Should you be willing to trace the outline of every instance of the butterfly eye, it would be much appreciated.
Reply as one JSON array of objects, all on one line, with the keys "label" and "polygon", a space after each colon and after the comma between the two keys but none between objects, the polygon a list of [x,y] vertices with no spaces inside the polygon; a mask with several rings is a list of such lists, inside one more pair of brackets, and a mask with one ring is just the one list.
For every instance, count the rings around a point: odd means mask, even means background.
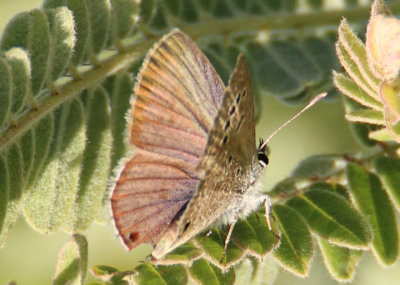
[{"label": "butterfly eye", "polygon": [[269,162],[269,160],[267,156],[264,152],[258,152],[257,156],[260,164],[264,169],[268,164]]}]

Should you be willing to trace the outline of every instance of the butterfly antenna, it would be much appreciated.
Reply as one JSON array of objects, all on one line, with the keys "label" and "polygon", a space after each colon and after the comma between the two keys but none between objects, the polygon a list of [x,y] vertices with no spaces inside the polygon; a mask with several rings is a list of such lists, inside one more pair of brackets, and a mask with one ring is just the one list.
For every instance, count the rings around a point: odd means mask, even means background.
[{"label": "butterfly antenna", "polygon": [[325,97],[328,94],[325,92],[320,94],[315,97],[301,110],[277,129],[266,139],[260,147],[260,149],[261,149],[266,146],[274,135],[275,135],[285,127],[299,116],[304,112],[315,104],[321,99]]}]

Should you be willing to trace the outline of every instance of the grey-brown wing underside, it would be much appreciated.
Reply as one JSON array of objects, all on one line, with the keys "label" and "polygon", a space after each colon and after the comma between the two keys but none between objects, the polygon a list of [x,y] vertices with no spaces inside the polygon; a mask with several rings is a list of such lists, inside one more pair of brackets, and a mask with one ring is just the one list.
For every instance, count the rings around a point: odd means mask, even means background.
[{"label": "grey-brown wing underside", "polygon": [[212,129],[209,135],[206,148],[197,167],[200,174],[201,180],[196,192],[190,201],[180,221],[180,233],[176,243],[181,244],[203,230],[208,227],[221,217],[221,215],[239,199],[248,186],[248,176],[250,166],[256,157],[254,114],[254,110],[252,89],[245,58],[240,55],[225,91],[222,105],[219,110]]}]

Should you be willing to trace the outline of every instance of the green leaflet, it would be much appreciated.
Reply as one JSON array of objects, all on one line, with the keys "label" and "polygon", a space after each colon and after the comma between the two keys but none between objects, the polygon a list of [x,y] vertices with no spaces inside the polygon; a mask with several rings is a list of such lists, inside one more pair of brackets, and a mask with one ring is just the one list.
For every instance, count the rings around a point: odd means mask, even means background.
[{"label": "green leaflet", "polygon": [[336,46],[338,56],[342,65],[353,80],[370,96],[376,100],[380,101],[378,94],[379,83],[378,79],[373,76],[368,66],[365,48],[363,44],[350,28],[346,20],[343,19],[339,27],[339,39]]},{"label": "green leaflet", "polygon": [[[268,94],[282,98],[292,97],[292,96],[301,92],[305,89],[298,80],[289,75],[285,69],[278,62],[266,49],[259,45],[255,44],[250,44],[248,47],[249,57],[252,62],[258,62],[253,68],[255,74],[258,74],[258,77],[254,78],[260,83],[259,88],[266,90]],[[268,70],[268,73],[264,73],[265,70]]]},{"label": "green leaflet", "polygon": [[98,88],[89,92],[84,98],[85,104],[86,126],[85,143],[82,147],[82,159],[80,167],[80,175],[79,180],[74,198],[74,203],[69,213],[68,221],[64,227],[66,230],[80,231],[87,229],[95,218],[100,208],[107,181],[107,177],[110,172],[111,146],[112,140],[110,129],[110,114],[108,109],[109,101],[104,89]]},{"label": "green leaflet", "polygon": [[133,1],[121,0],[112,0],[111,3],[112,7],[111,11],[112,15],[111,15],[113,23],[112,26],[112,38],[115,42],[126,37],[133,31],[134,27],[135,19],[131,16],[136,14],[137,8],[137,3]]},{"label": "green leaflet", "polygon": [[355,273],[355,269],[362,256],[363,251],[350,249],[344,247],[340,247],[329,242],[322,238],[319,238],[318,240],[321,252],[324,259],[325,265],[329,272],[336,280],[341,281],[351,281],[353,278]]},{"label": "green leaflet", "polygon": [[23,192],[25,193],[29,193],[28,183],[29,179],[32,174],[30,173],[34,170],[32,169],[34,162],[34,156],[36,149],[35,143],[34,139],[35,139],[33,130],[30,130],[22,137],[19,144],[22,156],[23,164],[23,172],[24,188]]},{"label": "green leaflet", "polygon": [[202,257],[208,260],[214,265],[224,270],[228,269],[235,264],[236,264],[247,254],[251,255],[257,258],[261,259],[267,255],[279,242],[279,241],[269,229],[264,214],[264,209],[262,209],[256,213],[252,213],[247,219],[238,221],[234,228],[229,245],[227,249],[226,256],[222,263],[220,262],[228,229],[228,227],[213,230],[212,234],[206,237],[201,235],[198,236],[195,241],[199,248],[203,250],[205,255]]},{"label": "green leaflet", "polygon": [[[368,125],[361,123],[351,123],[350,127],[353,132],[353,133],[357,140],[360,144],[369,147],[376,146],[376,142],[371,139],[374,139],[373,133],[374,135],[374,128],[373,128],[369,125]],[[387,130],[383,128],[379,130]],[[393,140],[392,136],[391,138],[391,142]]]},{"label": "green leaflet", "polygon": [[368,249],[371,235],[365,222],[360,214],[355,211],[347,201],[338,195],[327,190],[314,188],[290,200],[286,203],[297,210],[305,219],[313,232],[338,245],[358,249]]},{"label": "green leaflet", "polygon": [[[195,23],[199,21],[199,13],[197,9],[196,8],[196,2],[195,4],[193,0],[189,1],[180,1],[179,6],[180,6],[178,10],[180,15],[176,15],[184,21],[190,23]],[[171,13],[174,9],[170,9]],[[175,0],[175,2],[179,2],[177,1]],[[171,1],[169,2],[174,2],[172,1]]]},{"label": "green leaflet", "polygon": [[107,281],[111,276],[118,272],[119,272],[118,269],[115,268],[110,266],[103,265],[99,265],[91,268],[90,270],[92,274],[93,275],[103,280],[103,281]]},{"label": "green leaflet", "polygon": [[396,260],[398,256],[399,244],[399,240],[396,220],[394,210],[390,200],[379,179],[375,174],[368,172],[360,166],[353,163],[349,163],[346,169],[346,174],[351,192],[356,204],[362,213],[368,218],[373,234],[372,248],[374,253],[382,264],[388,265],[393,264]]},{"label": "green leaflet", "polygon": [[[388,48],[378,49],[373,45],[385,45],[379,40],[379,37],[386,38],[390,41],[392,39],[383,28],[382,22],[377,19],[381,16],[390,14],[388,8],[380,8],[379,11],[371,12],[371,18],[367,27],[366,42],[365,46],[351,29],[344,18],[339,27],[339,38],[336,44],[336,50],[341,63],[349,77],[340,74],[334,73],[335,85],[343,94],[362,105],[373,110],[354,110],[346,108],[347,112],[346,116],[347,120],[359,123],[386,126],[379,129],[359,126],[353,127],[355,133],[362,143],[372,147],[373,143],[367,141],[369,138],[385,142],[390,141],[389,136],[394,140],[399,142],[400,124],[397,124],[398,104],[398,83],[395,77],[397,73],[395,64],[390,72],[390,67],[380,65],[384,61],[389,65],[393,60],[387,56],[390,52]],[[384,77],[383,69],[389,69],[387,74],[391,74],[390,80]],[[379,5],[384,6],[383,1],[376,1],[374,5]],[[393,24],[392,31],[398,25]],[[365,135],[370,132],[368,137]],[[350,105],[346,102],[347,107]]]},{"label": "green leaflet", "polygon": [[21,150],[18,144],[14,144],[9,148],[4,157],[7,167],[7,172],[9,176],[9,182],[7,210],[2,229],[0,233],[0,247],[4,245],[9,230],[13,227],[21,213],[23,202],[22,197],[24,186],[22,177],[24,176],[23,169],[23,160]]},{"label": "green leaflet", "polygon": [[78,65],[84,59],[85,53],[87,46],[89,31],[89,26],[88,13],[86,3],[86,1],[74,0],[46,0],[43,5],[44,8],[55,8],[66,5],[67,7],[73,14],[75,23],[76,39],[75,45],[73,50],[72,63]]},{"label": "green leaflet", "polygon": [[57,264],[55,275],[53,282],[53,284],[84,284],[86,276],[88,259],[88,244],[86,238],[82,235],[76,234],[72,236],[72,240],[66,243],[62,248],[59,254]]},{"label": "green leaflet", "polygon": [[[6,163],[2,157],[0,155],[0,232],[3,232],[3,227],[6,216],[9,192],[9,175],[8,170],[6,166]],[[3,243],[0,246],[1,247]]]},{"label": "green leaflet", "polygon": [[48,155],[44,165],[43,171],[36,183],[33,190],[25,204],[25,214],[30,222],[37,230],[45,232],[53,232],[57,230],[62,226],[73,203],[77,189],[80,170],[80,163],[82,159],[82,152],[84,148],[85,137],[83,121],[83,109],[79,100],[73,100],[70,105],[66,105],[57,112],[55,116],[55,124],[56,132],[54,132]]},{"label": "green leaflet", "polygon": [[76,39],[75,36],[75,24],[72,13],[70,10],[65,7],[59,7],[59,8],[48,10],[46,12],[50,27],[51,39],[51,64],[49,74],[50,80],[53,81],[57,80],[60,76],[64,75],[65,70],[70,62],[72,54]]},{"label": "green leaflet", "polygon": [[11,98],[12,84],[11,69],[9,65],[7,63],[5,59],[1,58],[0,59],[0,78],[2,79],[2,83],[0,86],[0,126],[2,126],[8,119],[11,107]]},{"label": "green leaflet", "polygon": [[[130,106],[130,98],[132,97],[133,85],[133,81],[131,77],[128,73],[125,72],[113,77],[109,77],[107,81],[103,85],[108,94],[111,108],[110,121],[110,125],[112,137],[112,141],[110,175],[115,176],[114,172],[118,169],[118,165],[121,159],[125,157],[127,153],[127,149],[126,140],[128,131],[127,130],[126,116]],[[104,193],[101,205],[101,209],[102,213],[99,212],[95,219],[99,222],[107,223],[109,218],[109,204],[110,191],[113,190],[108,188]]]},{"label": "green leaflet", "polygon": [[235,226],[231,239],[231,241],[238,245],[242,249],[246,251],[253,256],[261,259],[267,255],[279,242],[279,241],[269,229],[264,215],[265,211],[263,207],[255,213],[253,213],[243,220],[239,220]]},{"label": "green leaflet", "polygon": [[400,160],[395,158],[387,157],[377,157],[374,161],[374,166],[382,181],[392,200],[397,207],[397,209],[400,209]]},{"label": "green leaflet", "polygon": [[311,156],[301,161],[292,172],[291,176],[296,177],[303,178],[318,177],[320,178],[329,177],[334,174],[338,171],[343,168],[344,162],[345,164],[343,157],[339,155],[314,155],[316,156]]},{"label": "green leaflet", "polygon": [[[12,97],[11,95],[12,102],[11,111],[13,115],[18,115],[24,108],[27,104],[26,100],[30,91],[31,79],[31,63],[29,59],[28,55],[26,51],[20,48],[12,48],[5,53],[8,64],[10,65],[12,78]],[[2,75],[0,78],[4,78]]]},{"label": "green leaflet", "polygon": [[366,109],[368,110],[361,110],[351,111],[346,114],[346,118],[348,121],[355,122],[360,122],[365,124],[380,125],[384,126],[385,124],[384,117],[381,111],[370,110]]},{"label": "green leaflet", "polygon": [[139,16],[148,27],[158,32],[163,31],[165,32],[167,27],[171,25],[168,23],[166,14],[163,12],[162,7],[164,1],[154,0],[148,0],[142,2],[144,3],[139,6]]},{"label": "green leaflet", "polygon": [[267,255],[264,259],[260,261],[256,261],[252,259],[248,258],[245,259],[235,268],[236,276],[235,284],[240,285],[240,284],[261,285],[272,285],[277,277],[279,273],[279,267],[272,256],[273,255]]},{"label": "green leaflet", "polygon": [[161,284],[172,284],[170,285],[188,284],[190,278],[191,280],[195,280],[196,284],[205,284],[203,285],[214,284],[219,285],[232,284],[235,280],[235,274],[233,269],[225,273],[221,272],[218,268],[209,263],[203,259],[199,259],[191,264],[190,268],[186,269],[181,265],[168,266],[158,265],[153,265],[149,263],[142,264],[136,267],[134,272],[132,271],[120,271],[112,267],[106,266],[96,266],[91,269],[92,274],[98,278],[106,282],[111,282],[111,284],[128,284],[134,280],[135,284],[141,284],[145,285],[152,284],[156,285]]},{"label": "green leaflet", "polygon": [[366,134],[368,135],[370,139],[379,141],[384,142],[392,142],[393,140],[393,138],[389,132],[386,128],[382,128],[374,131],[370,131],[370,132]]},{"label": "green leaflet", "polygon": [[183,284],[181,285],[187,284],[188,280],[186,279],[188,279],[185,268],[182,266],[176,266],[172,267],[168,266],[158,266],[157,270],[158,270],[160,274],[164,279],[167,284],[178,284],[176,285]]},{"label": "green leaflet", "polygon": [[204,258],[211,262],[214,266],[218,266],[222,270],[226,270],[240,261],[244,255],[244,253],[235,243],[231,242],[229,243],[224,260],[221,262],[222,254],[223,256],[224,243],[226,238],[226,234],[229,228],[225,227],[224,229],[214,229],[212,233],[206,237],[201,234],[197,237],[195,241],[198,246],[204,253]]},{"label": "green leaflet", "polygon": [[157,264],[164,265],[175,264],[183,264],[187,266],[194,260],[200,258],[203,254],[202,250],[195,246],[193,242],[190,241],[177,248],[170,253],[166,255],[164,259],[160,260],[157,260],[152,263]]},{"label": "green leaflet", "polygon": [[32,170],[30,171],[29,176],[27,183],[27,186],[30,190],[39,173],[42,169],[42,166],[46,159],[50,148],[51,139],[54,132],[54,119],[52,115],[49,115],[44,118],[37,124],[33,130],[34,146],[33,145],[34,150],[32,166]]},{"label": "green leaflet", "polygon": [[104,86],[107,90],[111,107],[110,122],[110,126],[112,134],[112,139],[113,149],[111,163],[112,170],[118,164],[119,160],[125,156],[127,151],[126,140],[128,131],[127,128],[126,117],[130,107],[131,107],[130,100],[133,95],[133,81],[131,77],[128,73],[123,73],[120,75],[110,78],[110,83],[108,86],[105,82]]},{"label": "green leaflet", "polygon": [[[102,280],[102,281],[109,282],[112,284],[128,285],[133,279],[133,275],[136,273],[133,271],[125,271],[121,272],[117,269],[109,266],[103,265],[98,265],[100,266],[96,266],[92,267],[90,271],[91,271],[92,275]],[[104,283],[100,283],[98,284],[102,284]]]},{"label": "green leaflet", "polygon": [[305,86],[312,86],[318,84],[322,79],[322,73],[318,66],[310,56],[306,52],[302,45],[296,44],[292,42],[282,41],[273,41],[269,46],[267,50],[272,56],[275,59],[280,63],[285,70],[289,71],[297,81],[301,83]]},{"label": "green leaflet", "polygon": [[[369,147],[373,146],[377,143],[369,138],[369,132],[378,128],[380,127],[378,126],[374,126],[369,124],[354,122],[353,121],[350,125],[353,132],[356,138],[361,144]],[[343,97],[343,99],[345,107],[347,113],[357,112],[370,111],[375,112],[377,111],[367,109],[355,101],[352,100],[346,97]],[[375,122],[376,124],[376,119]]]},{"label": "green leaflet", "polygon": [[106,42],[107,38],[109,34],[110,24],[109,17],[110,19],[110,2],[107,0],[87,0],[86,2],[89,19],[89,43],[90,47],[89,56],[90,59],[95,65],[94,58],[103,48]]},{"label": "green leaflet", "polygon": [[7,26],[0,44],[0,48],[3,50],[7,50],[17,46],[25,48],[29,52],[31,63],[31,86],[33,94],[38,95],[43,87],[48,75],[49,58],[50,50],[50,31],[46,16],[43,11],[37,9],[32,11],[29,13],[22,13],[15,17],[13,19]]},{"label": "green leaflet", "polygon": [[156,267],[148,263],[137,266],[135,270],[137,273],[134,278],[137,284],[141,285],[154,284],[154,285],[159,284],[166,284],[170,285],[177,284],[177,285],[182,284],[182,285],[187,283],[187,275],[185,269],[181,266],[175,266],[171,267],[165,266],[158,266]]},{"label": "green leaflet", "polygon": [[235,273],[233,269],[232,269],[225,273],[221,272],[220,269],[209,263],[203,259],[198,259],[200,260],[194,261],[192,265],[188,270],[189,274],[193,279],[201,284],[214,285],[233,284],[235,277]]},{"label": "green leaflet", "polygon": [[383,111],[383,105],[380,101],[375,99],[367,93],[361,89],[360,89],[358,85],[348,77],[342,74],[340,74],[334,71],[333,73],[335,85],[337,86],[340,91],[348,97],[356,101],[362,105],[373,109]]},{"label": "green leaflet", "polygon": [[275,205],[273,208],[273,214],[277,221],[281,232],[281,242],[278,248],[272,253],[280,265],[294,274],[304,277],[308,275],[309,267],[313,252],[313,248],[311,235],[306,224],[301,217],[296,211],[287,206],[281,205]]}]

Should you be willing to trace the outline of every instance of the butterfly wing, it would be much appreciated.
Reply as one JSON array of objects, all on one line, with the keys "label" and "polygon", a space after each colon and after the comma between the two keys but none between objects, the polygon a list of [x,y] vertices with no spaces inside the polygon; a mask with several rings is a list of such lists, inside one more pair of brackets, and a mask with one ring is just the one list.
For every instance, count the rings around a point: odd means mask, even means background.
[{"label": "butterfly wing", "polygon": [[217,162],[224,163],[223,159],[218,160],[219,156],[224,157],[226,153],[230,153],[233,158],[241,165],[245,166],[249,166],[256,154],[254,112],[254,108],[252,88],[247,66],[244,56],[241,54],[238,58],[236,66],[229,80],[228,86],[226,87],[222,105],[215,120],[214,126],[209,135],[206,149],[197,167],[198,172],[204,177],[205,172],[214,166]]},{"label": "butterfly wing", "polygon": [[155,246],[173,219],[189,201],[197,187],[199,179],[195,169],[206,146],[208,132],[211,128],[223,96],[224,85],[215,70],[201,51],[187,36],[178,31],[173,31],[162,39],[149,53],[140,72],[135,88],[135,97],[132,104],[129,126],[131,144],[135,147],[133,156],[124,166],[114,189],[111,200],[112,211],[116,227],[126,246],[131,249],[144,242],[148,242]]},{"label": "butterfly wing", "polygon": [[158,258],[185,242],[214,223],[219,218],[238,201],[243,197],[243,193],[249,186],[249,168],[256,158],[254,111],[252,89],[246,63],[244,58],[241,54],[238,59],[236,67],[231,76],[228,86],[225,90],[222,104],[215,119],[214,125],[209,134],[206,148],[197,167],[201,180],[197,190],[188,204],[183,214],[177,223],[178,232],[174,240],[163,240],[156,248],[152,255]]}]

